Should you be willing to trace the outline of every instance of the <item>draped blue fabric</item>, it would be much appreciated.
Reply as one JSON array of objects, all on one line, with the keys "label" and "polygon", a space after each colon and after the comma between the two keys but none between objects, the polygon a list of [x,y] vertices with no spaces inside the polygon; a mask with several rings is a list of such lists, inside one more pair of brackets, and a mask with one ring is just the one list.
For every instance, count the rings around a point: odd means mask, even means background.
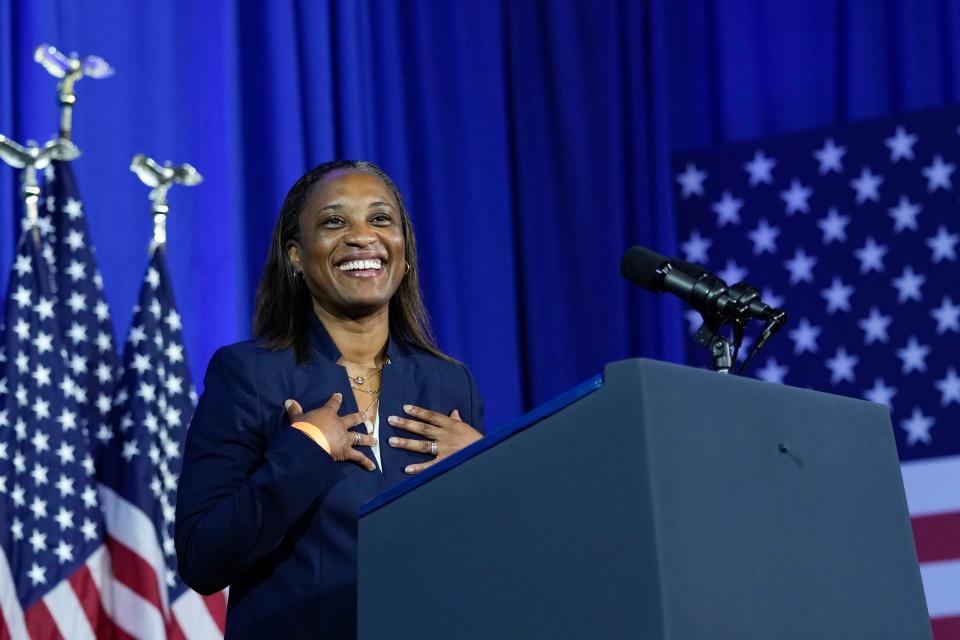
[{"label": "draped blue fabric", "polygon": [[[49,139],[58,124],[53,80],[31,58],[40,42],[105,57],[118,70],[114,79],[80,81],[73,137],[84,153],[75,165],[119,338],[127,331],[151,232],[147,189],[126,169],[135,152],[195,165],[207,179],[199,187],[172,190],[169,244],[171,278],[182,313],[189,357],[197,380],[216,346],[248,337],[253,295],[278,207],[288,187],[307,168],[332,157],[371,158],[395,178],[408,201],[419,243],[426,296],[442,348],[471,365],[487,403],[491,429],[600,370],[606,361],[639,355],[682,361],[686,345],[677,303],[632,290],[618,275],[618,259],[631,243],[675,253],[669,156],[675,151],[956,102],[960,79],[960,3],[950,0],[810,0],[804,3],[757,0],[530,0],[191,2],[132,3],[119,0],[0,0],[0,132],[19,141]],[[9,265],[19,216],[16,173],[0,166],[0,265]]]}]

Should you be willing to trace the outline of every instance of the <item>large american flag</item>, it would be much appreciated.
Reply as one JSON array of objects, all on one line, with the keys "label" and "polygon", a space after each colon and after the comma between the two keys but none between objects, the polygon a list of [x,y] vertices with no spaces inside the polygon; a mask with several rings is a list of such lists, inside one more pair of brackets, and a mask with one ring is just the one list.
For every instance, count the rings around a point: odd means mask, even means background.
[{"label": "large american flag", "polygon": [[82,421],[91,438],[91,445],[95,460],[99,460],[101,447],[111,438],[110,412],[119,364],[109,309],[103,294],[103,282],[95,258],[93,245],[90,240],[81,198],[72,166],[69,162],[54,161],[45,171],[44,200],[49,222],[45,239],[52,269],[58,317],[76,386],[72,391],[80,409]]},{"label": "large american flag", "polygon": [[92,461],[75,392],[76,384],[61,337],[47,261],[41,257],[40,234],[29,227],[22,234],[9,280],[4,319],[2,372],[0,376],[0,589],[0,638],[90,638],[115,636],[109,614],[109,561],[103,543],[103,525]]},{"label": "large american flag", "polygon": [[181,467],[183,442],[197,400],[185,355],[180,316],[175,305],[164,258],[164,245],[154,245],[145,274],[124,351],[122,379],[114,400],[115,437],[107,443],[99,470],[108,535],[107,539],[114,568],[117,625],[137,638],[169,638],[214,639],[223,637],[226,612],[226,595],[201,596],[186,587],[177,574],[173,532],[177,483]]},{"label": "large american flag", "polygon": [[[890,407],[929,611],[937,640],[960,637],[960,258],[960,110],[950,109],[748,143],[675,157],[676,201],[683,258],[706,266],[729,283],[745,280],[761,289],[765,302],[788,310],[791,321],[754,360],[752,374],[762,379],[870,400]],[[691,333],[700,325],[695,313],[688,316]],[[706,363],[705,356],[691,353],[691,362]]]}]

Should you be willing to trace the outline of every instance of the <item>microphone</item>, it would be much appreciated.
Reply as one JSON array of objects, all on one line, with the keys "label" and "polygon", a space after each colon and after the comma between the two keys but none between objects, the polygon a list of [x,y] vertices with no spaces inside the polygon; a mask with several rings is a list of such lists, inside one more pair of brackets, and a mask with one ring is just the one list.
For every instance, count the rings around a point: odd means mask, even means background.
[{"label": "microphone", "polygon": [[633,246],[626,253],[621,262],[621,274],[628,280],[655,293],[664,292],[677,296],[702,313],[727,317],[736,316],[737,301],[729,293],[725,283],[696,265],[673,260],[640,246]]},{"label": "microphone", "polygon": [[744,282],[728,287],[724,281],[697,264],[674,258],[669,258],[639,246],[634,246],[627,251],[621,262],[621,273],[627,279],[653,292],[666,292],[678,296],[700,312],[739,320],[757,319],[767,323],[774,332],[786,322],[786,313],[762,302],[756,289]]}]

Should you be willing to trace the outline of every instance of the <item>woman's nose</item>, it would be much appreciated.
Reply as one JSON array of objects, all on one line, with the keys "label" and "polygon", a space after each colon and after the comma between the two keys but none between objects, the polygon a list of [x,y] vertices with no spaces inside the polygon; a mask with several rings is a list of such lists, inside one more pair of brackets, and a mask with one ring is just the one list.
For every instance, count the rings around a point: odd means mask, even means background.
[{"label": "woman's nose", "polygon": [[363,223],[359,224],[351,225],[344,239],[347,244],[353,246],[366,246],[377,242],[377,237],[370,225]]}]

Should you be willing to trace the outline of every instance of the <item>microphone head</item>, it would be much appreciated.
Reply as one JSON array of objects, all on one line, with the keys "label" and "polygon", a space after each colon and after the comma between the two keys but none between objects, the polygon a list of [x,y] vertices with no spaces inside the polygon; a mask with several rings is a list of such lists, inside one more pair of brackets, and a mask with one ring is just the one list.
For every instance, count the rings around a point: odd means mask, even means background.
[{"label": "microphone head", "polygon": [[669,260],[665,257],[641,246],[632,246],[621,259],[620,271],[624,278],[646,289],[656,292],[660,291],[660,284],[662,280],[662,275],[658,270]]}]

